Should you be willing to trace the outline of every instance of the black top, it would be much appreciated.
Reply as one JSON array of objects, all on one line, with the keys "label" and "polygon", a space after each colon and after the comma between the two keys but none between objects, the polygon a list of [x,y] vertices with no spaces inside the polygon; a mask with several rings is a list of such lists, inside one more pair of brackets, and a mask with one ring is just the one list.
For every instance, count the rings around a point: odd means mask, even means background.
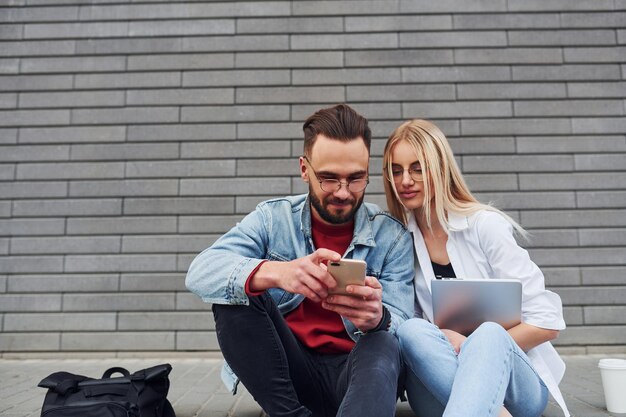
[{"label": "black top", "polygon": [[437,279],[446,278],[456,278],[456,274],[450,262],[446,265],[442,265],[431,261],[431,262],[435,276]]}]

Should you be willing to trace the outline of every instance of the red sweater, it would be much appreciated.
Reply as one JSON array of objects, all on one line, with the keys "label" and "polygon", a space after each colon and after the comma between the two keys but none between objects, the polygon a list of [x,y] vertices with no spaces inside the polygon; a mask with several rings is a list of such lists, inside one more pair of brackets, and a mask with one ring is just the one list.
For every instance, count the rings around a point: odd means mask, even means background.
[{"label": "red sweater", "polygon": [[[350,352],[354,345],[353,341],[349,338],[339,314],[325,309],[321,305],[305,297],[303,302],[294,310],[287,314],[285,318],[289,327],[296,336],[304,345],[321,353],[333,354]],[[353,223],[337,226],[326,225],[312,216],[312,237],[316,248],[326,248],[341,254],[345,253],[352,239],[354,227]]]},{"label": "red sweater", "polygon": [[[349,338],[339,314],[325,309],[320,304],[306,298],[299,306],[285,316],[288,326],[301,343],[308,347],[321,353],[334,354],[350,352],[354,345],[353,341]],[[341,254],[345,253],[353,237],[354,223],[336,226],[326,225],[312,216],[312,236],[315,247],[329,249]],[[248,286],[249,278],[246,284],[246,294],[251,295],[259,295],[249,290]],[[253,276],[256,272],[257,268],[249,276]]]}]

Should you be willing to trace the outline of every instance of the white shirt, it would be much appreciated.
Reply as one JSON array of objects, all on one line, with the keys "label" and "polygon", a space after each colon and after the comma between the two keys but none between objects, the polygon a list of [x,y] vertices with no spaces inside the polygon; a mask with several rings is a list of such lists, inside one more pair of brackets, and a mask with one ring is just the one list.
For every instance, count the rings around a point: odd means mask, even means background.
[{"label": "white shirt", "polygon": [[[457,278],[480,279],[519,279],[522,284],[522,322],[546,329],[561,330],[565,329],[565,323],[563,319],[561,299],[557,294],[545,289],[544,276],[536,264],[531,261],[527,251],[519,246],[513,236],[512,225],[499,213],[486,210],[481,210],[468,217],[448,212],[450,228],[446,249]],[[415,315],[432,322],[433,313],[431,294],[431,281],[435,278],[430,258],[423,237],[413,214],[409,213],[408,229],[413,233],[416,260],[415,288],[417,301]],[[570,415],[558,386],[565,372],[565,365],[550,342],[546,342],[526,352],[533,366],[555,400],[561,407],[566,417]]]}]

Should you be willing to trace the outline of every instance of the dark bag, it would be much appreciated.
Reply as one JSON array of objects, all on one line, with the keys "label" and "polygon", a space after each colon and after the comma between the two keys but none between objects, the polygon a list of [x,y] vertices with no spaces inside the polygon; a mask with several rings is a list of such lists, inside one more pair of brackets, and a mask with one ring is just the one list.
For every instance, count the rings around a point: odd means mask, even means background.
[{"label": "dark bag", "polygon": [[[111,368],[104,372],[101,380],[65,372],[57,372],[50,375],[41,381],[38,386],[48,389],[42,408],[41,417],[176,417],[173,409],[166,397],[169,389],[169,381],[168,376],[172,368],[170,364],[163,364],[141,370],[131,374],[126,369],[118,367]],[[123,377],[110,378],[113,373],[121,373]]]}]

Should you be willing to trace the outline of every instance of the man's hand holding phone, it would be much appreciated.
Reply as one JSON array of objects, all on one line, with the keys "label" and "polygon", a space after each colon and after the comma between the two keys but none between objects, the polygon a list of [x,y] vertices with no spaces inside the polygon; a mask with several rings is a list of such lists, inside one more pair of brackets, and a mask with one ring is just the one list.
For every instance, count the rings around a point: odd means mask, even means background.
[{"label": "man's hand holding phone", "polygon": [[343,259],[337,262],[329,262],[328,269],[337,282],[337,288],[323,301],[322,306],[327,309],[335,312],[349,320],[361,331],[366,331],[376,328],[381,321],[383,315],[382,298],[382,286],[375,277],[365,277],[365,261]]},{"label": "man's hand holding phone", "polygon": [[[324,308],[336,312],[350,321],[361,331],[366,331],[376,328],[381,321],[383,315],[382,298],[382,287],[375,277],[364,277],[365,268],[346,268],[351,271],[341,278],[332,276],[324,263],[345,262],[353,264],[353,260],[342,260],[338,253],[327,249],[318,249],[310,255],[287,262],[269,261],[262,264],[249,282],[249,289],[256,292],[272,288],[281,288],[288,292],[301,294],[315,302],[321,302]],[[358,271],[356,275],[351,275],[354,271]],[[362,285],[354,284],[354,282],[362,283]]]}]

